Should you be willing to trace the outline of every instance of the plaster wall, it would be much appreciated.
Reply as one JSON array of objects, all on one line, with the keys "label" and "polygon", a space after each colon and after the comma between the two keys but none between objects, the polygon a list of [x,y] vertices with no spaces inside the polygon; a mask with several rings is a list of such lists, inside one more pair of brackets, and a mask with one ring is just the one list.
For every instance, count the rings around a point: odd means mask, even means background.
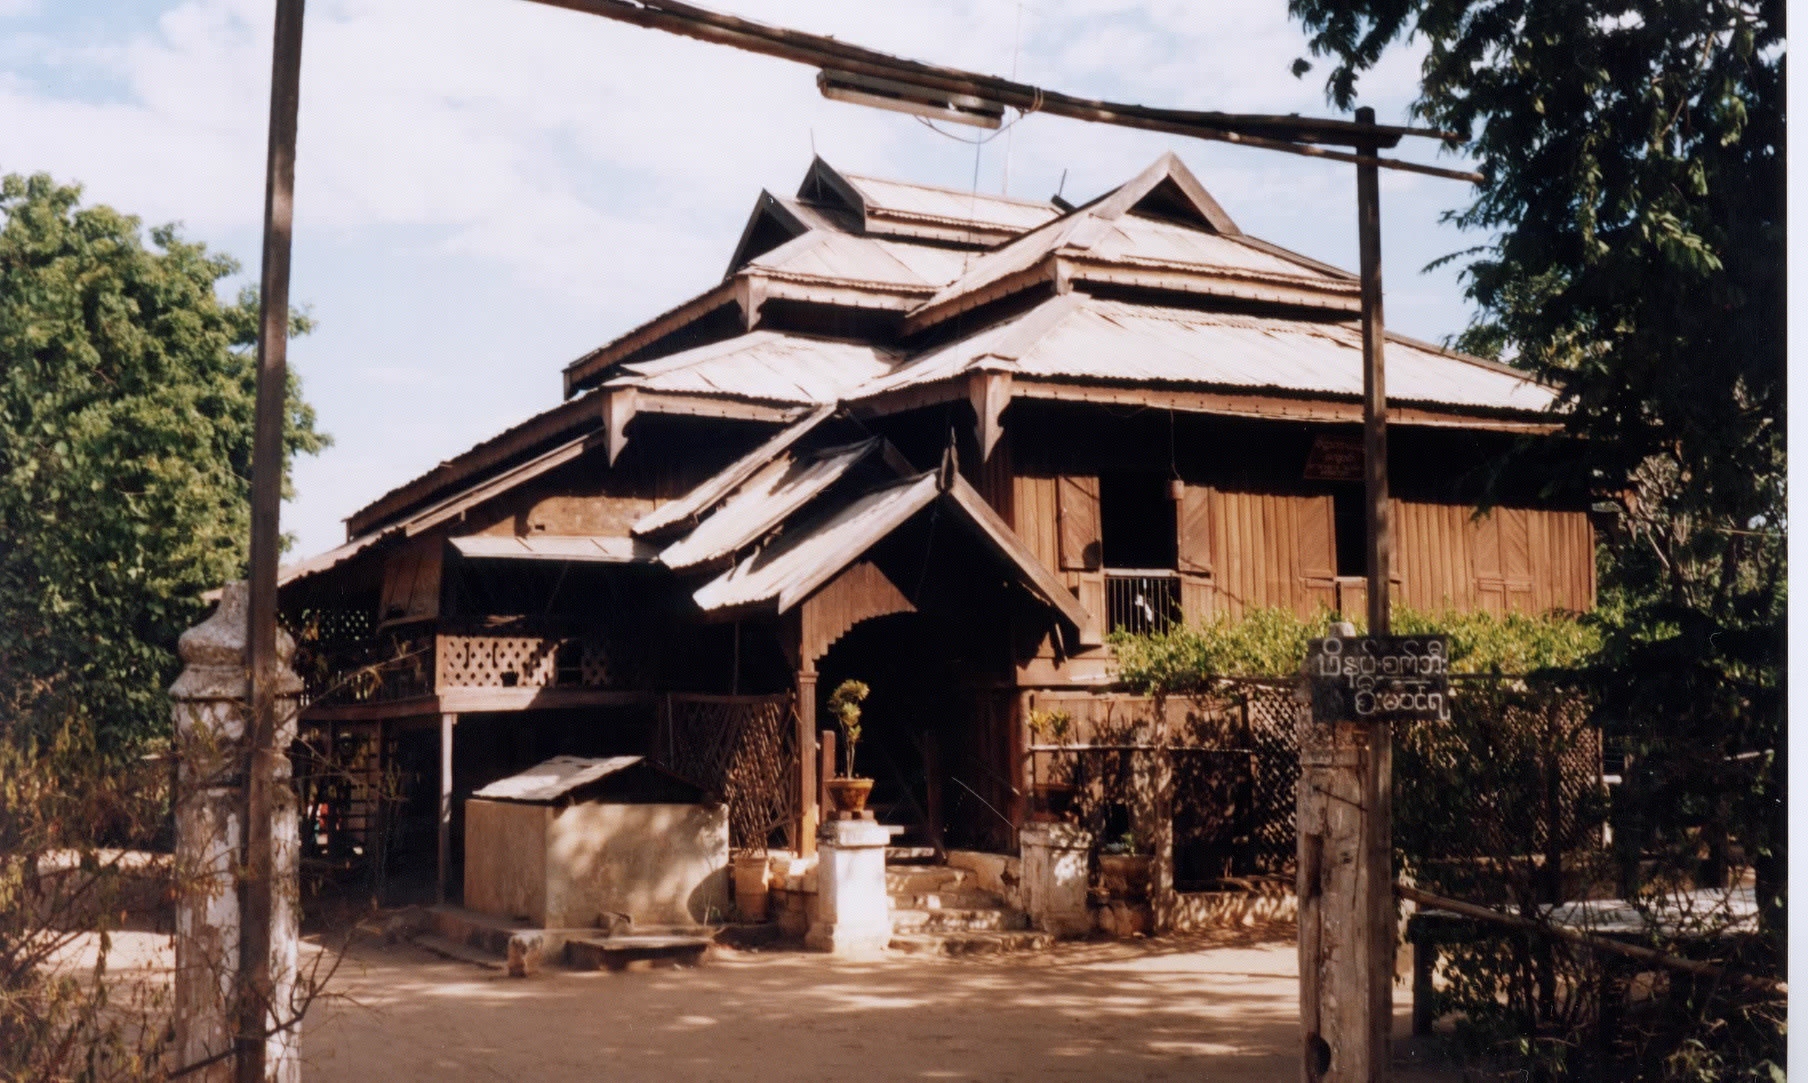
[{"label": "plaster wall", "polygon": [[641,925],[684,925],[724,920],[730,912],[727,805],[578,803],[557,811],[548,821],[543,856],[545,871],[544,927],[594,926],[605,913],[625,914]]},{"label": "plaster wall", "polygon": [[472,799],[465,804],[464,906],[474,911],[506,918],[526,920],[547,928],[548,834],[554,811],[550,806]]}]

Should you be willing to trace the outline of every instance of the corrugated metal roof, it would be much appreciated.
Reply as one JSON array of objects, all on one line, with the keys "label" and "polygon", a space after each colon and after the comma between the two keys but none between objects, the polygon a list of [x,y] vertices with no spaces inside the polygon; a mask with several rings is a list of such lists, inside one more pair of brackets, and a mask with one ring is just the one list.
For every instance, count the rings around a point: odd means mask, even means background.
[{"label": "corrugated metal roof", "polygon": [[[1353,322],[1315,322],[1135,305],[1075,295],[1051,300],[1029,312],[931,352],[860,388],[861,397],[950,378],[972,369],[997,369],[1025,376],[1080,381],[1116,381],[1357,396],[1362,392],[1361,329]],[[1555,401],[1551,390],[1507,369],[1417,344],[1390,340],[1387,350],[1387,394],[1393,402],[1539,412]]]},{"label": "corrugated metal roof", "polygon": [[769,549],[747,560],[698,589],[692,597],[704,611],[714,611],[775,602],[780,613],[789,609],[937,497],[937,478],[933,472],[878,488],[812,526],[788,533]]},{"label": "corrugated metal roof", "polygon": [[863,382],[888,372],[896,356],[872,345],[758,330],[722,342],[709,344],[650,361],[619,365],[620,375],[606,382],[608,387],[636,387],[647,391],[701,395],[721,395],[758,401],[812,405],[834,403]]},{"label": "corrugated metal roof", "polygon": [[1358,288],[1348,276],[1327,274],[1322,269],[1246,245],[1239,240],[1176,223],[1128,213],[1110,222],[1110,228],[1090,245],[1089,255],[1102,259],[1229,270],[1253,274],[1295,277],[1351,284],[1352,289]]},{"label": "corrugated metal roof", "polygon": [[450,545],[463,556],[472,559],[501,559],[606,563],[651,563],[657,559],[658,547],[632,538],[611,536],[541,535],[525,536],[471,535],[450,539]]},{"label": "corrugated metal roof", "polygon": [[1355,293],[1359,288],[1351,277],[1329,273],[1309,262],[1292,260],[1203,229],[1128,213],[1110,219],[1083,207],[1061,220],[975,258],[965,272],[939,290],[921,308],[941,305],[1031,267],[1052,254],[1087,257],[1117,264],[1168,269],[1178,273],[1206,273],[1308,283],[1315,288]]},{"label": "corrugated metal roof", "polygon": [[825,405],[789,426],[782,429],[770,439],[717,474],[700,484],[684,497],[661,505],[635,523],[631,532],[637,536],[648,536],[684,523],[707,512],[766,464],[783,453],[797,441],[834,413],[834,407]]},{"label": "corrugated metal roof", "polygon": [[841,174],[860,194],[869,211],[905,217],[919,217],[948,222],[971,222],[1014,232],[1031,229],[1059,216],[1059,209],[1049,202],[1027,200],[848,174]]},{"label": "corrugated metal roof", "polygon": [[392,530],[372,532],[332,549],[281,568],[278,575],[278,585],[283,586],[337,567],[368,549],[386,537],[398,531]]},{"label": "corrugated metal roof", "polygon": [[960,252],[886,239],[859,236],[827,229],[814,229],[750,261],[744,271],[764,272],[927,292],[950,281],[961,273],[965,265]]},{"label": "corrugated metal roof", "polygon": [[517,774],[494,782],[476,791],[472,796],[483,799],[531,802],[552,802],[578,788],[639,763],[645,758],[637,755],[595,759],[570,756],[554,757]]},{"label": "corrugated metal roof", "polygon": [[822,493],[880,445],[876,437],[853,444],[805,455],[784,454],[776,458],[741,485],[729,499],[684,538],[659,553],[660,561],[675,570],[683,570],[726,557],[755,541]]}]

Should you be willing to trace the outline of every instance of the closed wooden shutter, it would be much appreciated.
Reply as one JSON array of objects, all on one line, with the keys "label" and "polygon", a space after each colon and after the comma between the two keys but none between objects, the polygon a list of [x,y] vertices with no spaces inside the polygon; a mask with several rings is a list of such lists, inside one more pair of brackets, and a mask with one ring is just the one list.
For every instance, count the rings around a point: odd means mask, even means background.
[{"label": "closed wooden shutter", "polygon": [[1210,574],[1212,570],[1211,493],[1207,487],[1188,484],[1184,486],[1177,516],[1177,568],[1184,573]]},{"label": "closed wooden shutter", "polygon": [[443,540],[437,537],[419,540],[389,557],[385,564],[382,601],[379,613],[380,623],[394,623],[438,617]]},{"label": "closed wooden shutter", "polygon": [[1295,533],[1299,586],[1295,611],[1308,616],[1320,606],[1328,609],[1335,607],[1336,549],[1333,498],[1329,495],[1296,498],[1291,501],[1295,511]]},{"label": "closed wooden shutter", "polygon": [[1016,534],[1051,571],[1059,566],[1058,519],[1055,477],[1020,475],[1015,477],[1013,484],[1011,521]]},{"label": "closed wooden shutter", "polygon": [[1099,496],[1099,480],[1097,476],[1063,475],[1057,480],[1061,568],[1068,570],[1094,570],[1102,567],[1102,535]]}]

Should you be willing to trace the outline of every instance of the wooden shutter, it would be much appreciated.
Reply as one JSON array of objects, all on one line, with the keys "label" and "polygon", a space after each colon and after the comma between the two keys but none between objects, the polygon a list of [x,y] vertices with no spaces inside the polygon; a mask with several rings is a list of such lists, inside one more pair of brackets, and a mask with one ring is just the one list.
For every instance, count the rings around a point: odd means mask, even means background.
[{"label": "wooden shutter", "polygon": [[1507,609],[1530,613],[1537,608],[1534,592],[1534,571],[1532,530],[1534,513],[1526,509],[1499,508],[1493,517],[1499,522],[1501,569]]},{"label": "wooden shutter", "polygon": [[383,593],[379,616],[380,623],[390,623],[438,617],[443,539],[433,537],[416,542],[389,557],[385,564]]},{"label": "wooden shutter", "polygon": [[1102,534],[1099,498],[1099,480],[1097,476],[1063,475],[1058,479],[1059,544],[1061,568],[1065,570],[1094,570],[1102,567]]},{"label": "wooden shutter", "polygon": [[1212,540],[1210,508],[1211,492],[1206,486],[1185,485],[1177,513],[1177,569],[1183,573],[1212,574]]},{"label": "wooden shutter", "polygon": [[1059,567],[1058,520],[1055,477],[1019,475],[1014,478],[1011,505],[1013,530],[1050,570]]},{"label": "wooden shutter", "polygon": [[1337,604],[1335,595],[1336,551],[1333,498],[1328,495],[1294,498],[1298,584],[1295,611],[1307,616],[1319,607],[1332,608]]}]

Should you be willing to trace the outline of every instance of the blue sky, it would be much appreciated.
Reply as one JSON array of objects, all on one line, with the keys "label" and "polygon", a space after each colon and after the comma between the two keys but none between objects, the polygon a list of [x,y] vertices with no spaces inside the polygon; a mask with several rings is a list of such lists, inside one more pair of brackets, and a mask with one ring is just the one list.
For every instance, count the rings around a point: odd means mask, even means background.
[{"label": "blue sky", "polygon": [[[293,344],[290,357],[336,446],[296,468],[296,497],[282,512],[303,556],[343,540],[342,519],[362,504],[498,430],[560,401],[559,371],[570,359],[717,281],[760,188],[792,193],[815,151],[842,170],[1000,192],[1021,196],[1087,198],[1131,176],[1166,149],[1177,151],[1245,231],[1348,268],[1356,263],[1353,169],[1342,165],[1035,116],[976,150],[905,116],[822,100],[810,69],[516,0],[310,0],[305,33],[292,296],[318,319],[318,332]],[[153,224],[179,220],[189,236],[257,267],[273,0],[0,1],[0,173],[45,171]],[[714,0],[711,6],[928,61],[992,72],[1087,96],[1177,107],[1327,115],[1320,71],[1295,80],[1287,68],[1306,47],[1282,0],[1197,3],[1186,0],[931,0],[885,5],[806,0]],[[1385,173],[1383,203],[1386,309],[1390,328],[1434,340],[1460,332],[1469,317],[1454,270],[1420,273],[1433,258],[1480,241],[1438,222],[1468,197],[1461,182]],[[1405,121],[1416,59],[1403,50],[1364,84],[1383,121]],[[1438,160],[1428,146],[1403,148],[1421,160]]]}]

